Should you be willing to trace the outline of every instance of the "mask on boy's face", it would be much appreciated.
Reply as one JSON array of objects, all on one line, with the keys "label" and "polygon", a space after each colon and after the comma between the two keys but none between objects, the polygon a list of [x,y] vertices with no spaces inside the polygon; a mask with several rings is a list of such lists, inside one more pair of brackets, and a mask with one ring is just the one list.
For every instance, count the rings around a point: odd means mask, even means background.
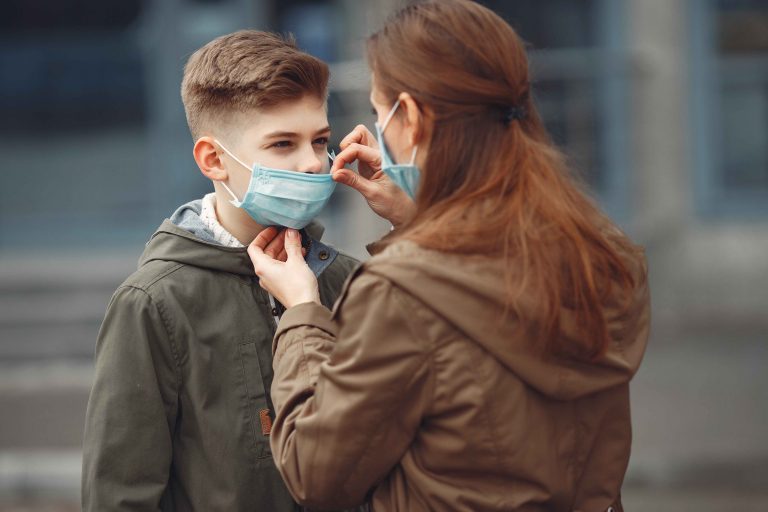
[{"label": "mask on boy's face", "polygon": [[396,164],[389,153],[383,134],[399,106],[401,102],[398,100],[392,108],[385,119],[383,125],[376,124],[377,137],[382,159],[382,170],[389,178],[409,195],[413,199],[415,196],[418,188],[420,177],[420,172],[418,168],[415,164],[415,159],[419,145],[414,145],[410,163],[406,164]]},{"label": "mask on boy's face", "polygon": [[[229,155],[242,166],[251,171],[251,176],[247,190],[241,202],[224,181],[220,182],[232,197],[231,204],[246,211],[256,222],[263,226],[281,226],[297,229],[305,227],[312,219],[316,217],[327,203],[335,189],[336,183],[330,174],[312,174],[264,167],[256,163],[251,168],[240,160],[218,141],[214,141]],[[328,154],[332,160],[334,155]]]}]

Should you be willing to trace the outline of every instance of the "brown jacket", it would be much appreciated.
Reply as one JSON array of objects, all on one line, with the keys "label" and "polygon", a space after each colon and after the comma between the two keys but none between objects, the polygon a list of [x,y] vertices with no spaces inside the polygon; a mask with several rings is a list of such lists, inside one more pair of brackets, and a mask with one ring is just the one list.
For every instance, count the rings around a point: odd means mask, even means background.
[{"label": "brown jacket", "polygon": [[[638,285],[630,312],[621,316],[615,303],[604,306],[613,340],[607,355],[595,364],[541,357],[536,349],[543,342],[525,334],[513,316],[504,313],[504,281],[501,263],[488,257],[448,255],[426,250],[408,242],[398,242],[359,268],[350,279],[332,313],[322,306],[304,303],[285,312],[275,337],[272,395],[277,414],[270,439],[275,461],[294,498],[312,508],[345,507],[369,500],[374,511],[590,511],[622,510],[619,495],[630,453],[631,429],[628,384],[643,356],[649,330],[649,299],[642,256],[635,259]],[[560,336],[588,336],[565,321]],[[523,312],[535,316],[541,308],[529,303]]]}]

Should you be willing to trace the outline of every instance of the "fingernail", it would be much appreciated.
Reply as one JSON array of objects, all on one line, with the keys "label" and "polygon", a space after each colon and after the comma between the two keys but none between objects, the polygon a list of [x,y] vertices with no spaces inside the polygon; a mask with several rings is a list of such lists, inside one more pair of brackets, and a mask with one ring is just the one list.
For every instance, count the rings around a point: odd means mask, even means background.
[{"label": "fingernail", "polygon": [[298,233],[297,231],[292,229],[288,229],[286,235],[291,239],[296,239]]}]

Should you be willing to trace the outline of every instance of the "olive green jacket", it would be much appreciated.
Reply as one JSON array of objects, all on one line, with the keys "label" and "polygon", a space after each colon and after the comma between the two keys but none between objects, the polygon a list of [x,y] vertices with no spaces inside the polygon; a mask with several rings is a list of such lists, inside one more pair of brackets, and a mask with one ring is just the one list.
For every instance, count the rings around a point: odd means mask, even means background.
[{"label": "olive green jacket", "polygon": [[[276,512],[301,510],[291,497],[274,465],[269,440],[274,411],[269,392],[273,376],[271,346],[276,324],[268,296],[259,284],[245,250],[217,245],[199,222],[199,201],[187,205],[160,226],[147,245],[137,271],[118,288],[110,302],[97,340],[94,383],[88,406],[85,428],[82,491],[83,511],[255,511]],[[305,229],[305,242],[310,244],[306,259],[319,278],[321,301],[330,308],[357,262],[312,238],[323,232],[317,225]]]}]

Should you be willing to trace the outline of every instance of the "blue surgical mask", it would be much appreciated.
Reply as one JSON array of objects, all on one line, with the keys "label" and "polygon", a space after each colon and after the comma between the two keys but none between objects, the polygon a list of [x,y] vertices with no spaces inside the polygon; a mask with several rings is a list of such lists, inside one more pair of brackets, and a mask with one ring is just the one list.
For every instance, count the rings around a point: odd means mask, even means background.
[{"label": "blue surgical mask", "polygon": [[[242,200],[238,200],[237,197],[223,181],[221,183],[233,198],[230,202],[236,207],[244,209],[261,226],[283,226],[295,229],[302,229],[317,216],[327,203],[335,189],[336,183],[330,174],[314,174],[269,168],[256,164],[250,167],[240,160],[218,141],[216,141],[226,153],[242,166],[252,172],[248,188]],[[335,158],[329,153],[330,159]]]},{"label": "blue surgical mask", "polygon": [[414,146],[409,164],[396,164],[390,155],[383,136],[384,132],[398,108],[400,104],[399,99],[388,114],[382,126],[376,123],[377,138],[381,154],[382,170],[389,178],[409,195],[413,200],[418,189],[420,177],[420,172],[415,162],[418,145]]}]

